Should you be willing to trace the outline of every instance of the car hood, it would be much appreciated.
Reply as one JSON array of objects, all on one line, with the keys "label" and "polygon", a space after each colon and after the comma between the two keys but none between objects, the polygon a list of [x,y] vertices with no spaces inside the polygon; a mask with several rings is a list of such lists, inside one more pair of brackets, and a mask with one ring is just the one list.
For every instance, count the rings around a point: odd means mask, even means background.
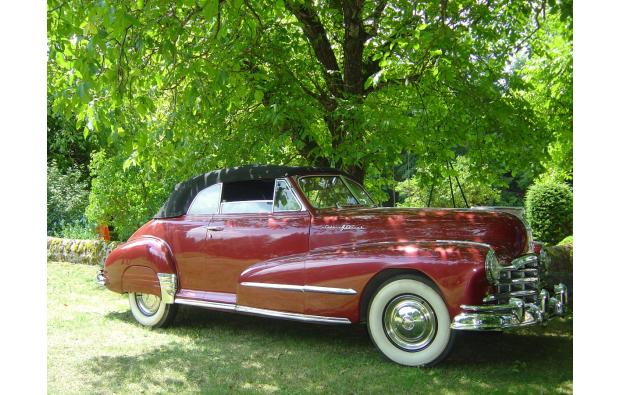
[{"label": "car hood", "polygon": [[451,240],[466,241],[489,244],[495,251],[501,261],[507,262],[528,251],[528,237],[526,227],[522,220],[512,214],[496,210],[396,208],[348,208],[344,209],[321,209],[313,220],[311,230],[311,249],[352,243],[422,241]]}]

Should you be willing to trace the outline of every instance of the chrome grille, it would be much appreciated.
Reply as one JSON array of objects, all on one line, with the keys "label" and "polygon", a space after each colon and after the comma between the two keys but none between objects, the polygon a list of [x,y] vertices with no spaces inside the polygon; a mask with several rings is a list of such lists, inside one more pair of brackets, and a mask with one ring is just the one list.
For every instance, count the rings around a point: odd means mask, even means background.
[{"label": "chrome grille", "polygon": [[540,283],[538,259],[530,258],[536,256],[532,254],[528,257],[529,259],[516,260],[509,266],[503,268],[500,272],[498,284],[496,285],[497,291],[494,295],[489,296],[485,300],[501,304],[508,303],[510,298],[518,298],[522,300],[526,303],[536,303],[540,290]]}]

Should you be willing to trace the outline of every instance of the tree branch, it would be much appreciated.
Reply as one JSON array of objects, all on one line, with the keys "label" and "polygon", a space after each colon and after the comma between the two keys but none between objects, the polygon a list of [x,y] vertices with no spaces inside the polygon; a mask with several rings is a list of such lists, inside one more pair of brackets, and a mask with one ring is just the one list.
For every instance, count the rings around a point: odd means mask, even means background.
[{"label": "tree branch", "polygon": [[370,38],[375,36],[378,32],[379,22],[383,12],[387,4],[387,0],[379,0],[376,4],[374,9],[371,15],[371,24],[366,38]]},{"label": "tree branch", "polygon": [[334,53],[326,33],[325,29],[320,20],[316,11],[308,0],[301,2],[294,2],[291,0],[285,0],[285,5],[288,10],[293,13],[299,22],[306,37],[309,41],[313,49],[317,59],[322,66],[324,77],[327,83],[328,88],[333,95],[337,97],[341,97],[341,90],[342,80],[340,70]]},{"label": "tree branch", "polygon": [[345,88],[347,92],[360,95],[363,93],[363,87],[364,83],[362,69],[364,43],[366,39],[366,34],[363,28],[362,16],[363,0],[343,0],[342,4],[343,10],[345,30],[344,35],[344,78]]}]

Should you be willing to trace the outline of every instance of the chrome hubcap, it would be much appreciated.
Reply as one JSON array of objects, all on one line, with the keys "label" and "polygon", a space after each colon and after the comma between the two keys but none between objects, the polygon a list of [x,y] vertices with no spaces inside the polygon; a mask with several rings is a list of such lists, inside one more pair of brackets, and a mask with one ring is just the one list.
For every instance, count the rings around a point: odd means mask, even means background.
[{"label": "chrome hubcap", "polygon": [[400,295],[389,302],[384,311],[383,322],[386,335],[397,347],[407,351],[418,351],[423,349],[429,345],[433,340],[435,336],[437,328],[437,321],[433,308],[422,298],[415,295]]},{"label": "chrome hubcap", "polygon": [[136,294],[136,301],[137,305],[140,310],[144,315],[151,316],[155,314],[159,308],[160,303],[160,299],[157,295],[143,294]]}]

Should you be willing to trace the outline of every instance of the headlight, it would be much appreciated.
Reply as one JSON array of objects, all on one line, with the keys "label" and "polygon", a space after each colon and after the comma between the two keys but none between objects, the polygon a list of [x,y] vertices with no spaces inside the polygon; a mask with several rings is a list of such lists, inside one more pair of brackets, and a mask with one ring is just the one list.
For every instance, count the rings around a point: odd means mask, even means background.
[{"label": "headlight", "polygon": [[538,259],[536,255],[532,253],[533,254],[527,254],[514,259],[511,263],[511,265],[515,268],[520,270],[525,268],[528,267],[536,267],[537,265]]},{"label": "headlight", "polygon": [[496,284],[499,280],[500,273],[501,269],[501,266],[493,250],[491,248],[487,253],[485,261],[485,267],[486,277],[490,284]]}]

